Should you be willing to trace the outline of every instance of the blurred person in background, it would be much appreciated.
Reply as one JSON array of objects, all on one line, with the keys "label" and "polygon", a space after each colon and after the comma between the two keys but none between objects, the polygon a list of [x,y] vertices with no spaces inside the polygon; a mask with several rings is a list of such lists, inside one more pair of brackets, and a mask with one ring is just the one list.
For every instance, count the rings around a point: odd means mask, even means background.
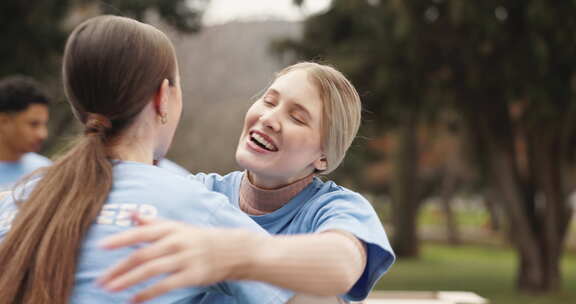
[{"label": "blurred person in background", "polygon": [[52,164],[49,159],[36,153],[40,150],[48,134],[47,124],[49,117],[49,98],[41,89],[38,83],[31,78],[22,76],[12,76],[0,79],[0,191],[7,190],[18,180],[37,169]]},{"label": "blurred person in background", "polygon": [[[361,101],[353,85],[337,70],[329,66],[308,62],[304,62],[286,68],[278,73],[276,79],[247,112],[235,159],[244,170],[223,175],[198,173],[192,178],[202,182],[211,190],[225,194],[233,206],[243,211],[270,233],[279,237],[263,238],[257,235],[245,240],[245,246],[239,246],[236,255],[247,260],[238,267],[246,279],[263,281],[301,293],[330,297],[336,302],[341,300],[356,301],[365,299],[375,283],[393,263],[394,255],[380,220],[369,202],[359,194],[329,181],[325,182],[318,177],[330,173],[339,166],[357,133],[361,120]],[[197,245],[188,237],[195,233],[196,228],[187,224],[171,222],[171,229],[165,229],[166,221],[142,221],[143,226],[107,239],[104,246],[115,248],[149,241],[155,244],[138,251],[115,267],[103,277],[103,282],[113,290],[121,290],[155,275],[166,273],[178,280],[176,284],[167,283],[142,293],[144,299],[150,299],[183,284],[197,285],[206,269],[192,258],[197,255]],[[235,303],[234,299],[221,294],[211,293],[200,299],[200,303]],[[314,303],[313,299],[304,297],[298,302],[299,293],[293,303]]]}]

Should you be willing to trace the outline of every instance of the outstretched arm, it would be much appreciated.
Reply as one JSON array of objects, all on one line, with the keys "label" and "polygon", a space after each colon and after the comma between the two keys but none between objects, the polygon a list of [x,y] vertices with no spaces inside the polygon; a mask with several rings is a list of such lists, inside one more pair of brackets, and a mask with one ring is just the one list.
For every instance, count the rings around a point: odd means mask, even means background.
[{"label": "outstretched arm", "polygon": [[318,295],[338,295],[346,293],[351,288],[361,275],[364,269],[366,261],[366,252],[362,243],[351,234],[341,231],[328,231],[322,233],[285,236],[276,236],[267,238],[255,251],[253,264],[244,275],[245,279],[259,280],[300,292]]},{"label": "outstretched arm", "polygon": [[108,238],[103,243],[104,247],[112,249],[147,242],[152,244],[137,251],[105,274],[100,281],[107,289],[114,291],[121,290],[160,274],[169,274],[166,278],[138,294],[135,299],[137,302],[147,300],[174,289],[186,286],[210,284],[224,280],[256,280],[266,282],[298,292],[320,295],[338,295],[347,292],[354,284],[363,272],[366,261],[366,251],[363,243],[350,234],[339,231],[328,231],[316,234],[285,236],[272,236],[236,229],[197,228],[186,224],[169,221],[148,220],[137,218],[142,226]]}]

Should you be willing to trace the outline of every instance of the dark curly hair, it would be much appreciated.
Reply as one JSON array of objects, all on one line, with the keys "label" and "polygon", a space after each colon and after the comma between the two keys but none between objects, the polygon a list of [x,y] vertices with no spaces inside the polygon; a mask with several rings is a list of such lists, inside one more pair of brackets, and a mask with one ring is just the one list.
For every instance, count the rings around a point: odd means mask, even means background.
[{"label": "dark curly hair", "polygon": [[24,111],[32,104],[43,104],[48,106],[50,102],[49,98],[40,87],[40,86],[33,78],[17,75],[19,76],[11,76],[0,79],[0,113],[15,113]]}]

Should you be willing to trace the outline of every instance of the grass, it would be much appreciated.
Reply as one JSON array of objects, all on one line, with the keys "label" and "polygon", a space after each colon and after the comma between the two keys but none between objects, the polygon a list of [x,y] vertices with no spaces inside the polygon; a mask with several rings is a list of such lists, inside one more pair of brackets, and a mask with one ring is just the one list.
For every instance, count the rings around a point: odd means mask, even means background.
[{"label": "grass", "polygon": [[[506,245],[508,241],[502,232],[493,232],[488,229],[489,216],[480,204],[458,204],[454,209],[462,240],[466,245],[455,247],[439,244],[446,239],[445,217],[437,204],[425,204],[418,217],[419,235],[424,241],[420,260],[399,260],[377,285],[375,289],[384,290],[447,291],[472,291],[490,300],[490,304],[576,304],[576,216],[572,223],[566,244],[567,249],[562,263],[563,289],[558,294],[540,296],[520,294],[515,290],[516,270],[516,256],[514,251]],[[384,222],[390,224],[390,204],[376,204],[375,207]]]},{"label": "grass", "polygon": [[563,291],[555,295],[539,296],[518,294],[514,288],[516,265],[514,252],[508,248],[480,246],[464,246],[454,247],[426,243],[422,249],[422,258],[417,260],[400,260],[391,269],[377,284],[376,289],[383,290],[420,290],[424,291],[445,290],[472,291],[490,300],[492,304],[568,304],[576,303],[576,254],[567,254],[563,261]]}]

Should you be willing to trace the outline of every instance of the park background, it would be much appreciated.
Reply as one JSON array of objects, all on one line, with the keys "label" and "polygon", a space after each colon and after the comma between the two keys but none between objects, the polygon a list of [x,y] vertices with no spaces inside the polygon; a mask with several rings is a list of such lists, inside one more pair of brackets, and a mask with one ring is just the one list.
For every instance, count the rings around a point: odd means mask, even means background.
[{"label": "park background", "polygon": [[576,179],[576,1],[522,0],[286,0],[280,1],[186,0],[41,0],[35,1],[3,0],[0,4],[0,77],[16,74],[32,75],[41,81],[56,101],[51,107],[50,137],[42,152],[53,157],[79,130],[63,98],[59,68],[65,38],[75,25],[92,16],[105,13],[129,16],[158,25],[174,42],[179,56],[185,105],[181,124],[168,157],[193,172],[228,172],[235,169],[234,152],[245,111],[281,68],[302,59],[329,63],[345,73],[357,87],[364,103],[363,126],[343,165],[328,178],[364,194],[373,203],[387,229],[399,260],[375,287],[380,290],[463,290],[475,292],[497,304],[520,303],[536,304],[576,303],[576,227],[573,223]]}]

